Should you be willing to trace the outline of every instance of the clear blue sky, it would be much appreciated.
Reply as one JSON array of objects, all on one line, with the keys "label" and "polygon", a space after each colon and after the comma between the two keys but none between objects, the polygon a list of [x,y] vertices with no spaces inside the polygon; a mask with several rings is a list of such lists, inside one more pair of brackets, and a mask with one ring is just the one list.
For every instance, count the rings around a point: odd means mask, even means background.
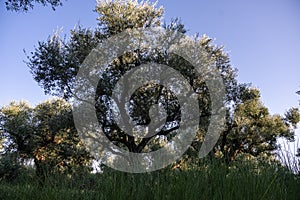
[{"label": "clear blue sky", "polygon": [[[250,82],[261,90],[262,100],[272,113],[282,114],[290,107],[299,107],[300,96],[295,94],[300,88],[300,0],[294,0],[190,0],[180,1],[160,0],[158,5],[163,5],[165,9],[165,19],[168,23],[171,18],[180,17],[191,35],[195,33],[206,34],[215,39],[215,44],[224,45],[231,58],[232,63],[239,71],[238,81],[243,82]],[[18,13],[6,11],[3,0],[0,6],[0,25],[1,29],[0,46],[0,89],[1,93],[0,106],[7,105],[10,101],[25,99],[33,105],[51,97],[45,96],[42,90],[33,79],[27,67],[23,62],[26,58],[23,49],[28,52],[32,51],[37,42],[45,40],[58,28],[63,28],[63,33],[67,34],[78,22],[84,27],[96,27],[97,23],[96,19],[97,15],[93,10],[96,4],[95,0],[68,0],[54,12],[50,7],[35,6],[35,8],[27,13]],[[300,136],[299,129],[296,135]]]}]

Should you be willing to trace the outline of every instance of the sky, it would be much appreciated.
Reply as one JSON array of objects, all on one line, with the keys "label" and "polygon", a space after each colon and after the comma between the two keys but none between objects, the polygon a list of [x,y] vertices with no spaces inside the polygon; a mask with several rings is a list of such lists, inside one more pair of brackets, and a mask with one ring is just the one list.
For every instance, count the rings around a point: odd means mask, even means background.
[{"label": "sky", "polygon": [[[189,0],[181,1],[159,0],[158,4],[165,8],[164,21],[169,22],[171,18],[179,17],[188,29],[188,36],[197,33],[201,35],[205,34],[214,39],[215,45],[222,45],[230,57],[232,65],[238,69],[238,80],[242,83],[250,83],[260,89],[262,100],[272,114],[283,114],[291,107],[299,107],[300,96],[296,94],[300,87],[300,0],[294,0],[213,0]],[[63,2],[63,6],[57,8],[55,12],[50,8],[37,5],[27,13],[18,13],[5,10],[4,1],[0,1],[0,94],[0,107],[8,104],[13,100],[27,100],[32,106],[52,97],[44,95],[42,88],[33,80],[28,68],[24,62],[27,58],[23,50],[29,53],[34,50],[39,41],[44,41],[59,28],[66,35],[77,23],[84,27],[93,28],[97,26],[97,13],[93,11],[96,5],[96,0],[68,0]],[[300,139],[300,130],[298,129],[296,138]]]}]

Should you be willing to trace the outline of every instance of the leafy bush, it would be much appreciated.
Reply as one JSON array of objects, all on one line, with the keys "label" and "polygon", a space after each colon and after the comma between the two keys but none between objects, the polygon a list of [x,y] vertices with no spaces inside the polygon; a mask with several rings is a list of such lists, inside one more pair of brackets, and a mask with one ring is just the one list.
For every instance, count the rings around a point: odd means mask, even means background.
[{"label": "leafy bush", "polygon": [[13,181],[19,174],[22,167],[18,161],[16,153],[5,153],[7,154],[2,154],[0,157],[0,181],[4,180],[9,181]]}]

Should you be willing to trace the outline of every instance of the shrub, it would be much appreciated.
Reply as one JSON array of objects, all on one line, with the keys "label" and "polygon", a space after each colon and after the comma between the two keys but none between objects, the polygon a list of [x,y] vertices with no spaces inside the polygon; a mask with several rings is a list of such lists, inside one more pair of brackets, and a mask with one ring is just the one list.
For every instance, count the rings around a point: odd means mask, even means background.
[{"label": "shrub", "polygon": [[7,154],[2,154],[0,157],[0,181],[6,180],[7,181],[12,181],[17,178],[20,173],[20,171],[22,167],[18,161],[17,153],[5,153]]}]

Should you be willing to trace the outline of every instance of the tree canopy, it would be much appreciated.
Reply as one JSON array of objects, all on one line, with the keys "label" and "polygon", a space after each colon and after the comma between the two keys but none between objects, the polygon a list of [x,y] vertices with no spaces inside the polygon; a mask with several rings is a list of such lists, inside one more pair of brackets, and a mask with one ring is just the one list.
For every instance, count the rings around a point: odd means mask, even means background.
[{"label": "tree canopy", "polygon": [[41,177],[45,175],[46,172],[52,173],[56,172],[63,173],[73,173],[79,168],[88,167],[91,160],[91,157],[82,144],[75,128],[70,104],[63,100],[59,99],[48,101],[39,104],[34,108],[25,102],[13,102],[0,109],[1,133],[1,138],[5,138],[4,147],[4,153],[8,154],[16,152],[17,156],[16,159],[22,162],[33,159],[36,167],[37,175]]},{"label": "tree canopy", "polygon": [[[28,64],[35,79],[44,89],[46,93],[63,97],[67,99],[73,96],[73,81],[83,61],[93,48],[107,38],[128,29],[162,26],[168,29],[175,30],[182,33],[186,32],[183,24],[176,20],[172,21],[170,25],[162,25],[161,20],[163,10],[148,2],[140,3],[136,1],[112,1],[98,4],[96,10],[99,14],[99,27],[94,31],[86,29],[80,27],[71,31],[71,37],[66,42],[57,35],[52,36],[46,42],[41,42],[29,58]],[[127,135],[117,126],[112,114],[112,107],[109,103],[109,97],[115,84],[126,71],[145,63],[154,62],[170,66],[177,70],[188,79],[195,92],[198,94],[199,106],[202,110],[200,118],[198,139],[204,137],[210,118],[210,102],[208,88],[192,65],[176,55],[167,52],[161,53],[156,51],[146,54],[150,50],[139,49],[134,52],[127,52],[115,60],[99,82],[96,97],[97,105],[96,107],[99,121],[106,135],[110,140],[132,152],[143,152],[151,149],[151,141],[157,142],[157,137],[163,136],[166,140],[170,139],[171,133],[179,127],[180,117],[180,110],[177,99],[172,92],[158,85],[146,85],[132,96],[132,108],[129,112],[137,125],[146,125],[150,123],[148,112],[151,105],[161,103],[168,114],[166,124],[158,134],[138,141],[132,136]],[[226,99],[224,103],[227,107],[228,113],[226,129],[221,136],[219,144],[215,147],[215,151],[219,151],[229,160],[234,160],[237,154],[242,152],[256,156],[266,153],[272,153],[276,148],[276,139],[281,136],[292,140],[294,136],[293,128],[299,120],[296,116],[299,111],[295,109],[290,110],[284,118],[278,115],[272,116],[259,100],[260,96],[259,91],[246,84],[239,84],[236,79],[237,71],[231,66],[229,57],[221,48],[212,44],[212,40],[207,37],[196,37],[196,41],[211,57],[207,62],[212,63],[222,76],[226,90]]]},{"label": "tree canopy", "polygon": [[[162,105],[167,115],[165,124],[158,133],[146,138],[139,138],[126,134],[117,124],[113,114],[115,108],[109,102],[114,86],[126,72],[141,65],[153,62],[167,65],[178,71],[181,75],[187,79],[197,96],[200,110],[199,123],[199,129],[196,137],[187,155],[190,159],[199,149],[205,136],[212,115],[210,93],[208,86],[192,64],[181,57],[167,51],[163,52],[151,49],[137,49],[131,52],[125,52],[108,65],[98,84],[95,96],[97,116],[100,124],[107,138],[115,144],[128,151],[138,153],[152,151],[162,146],[173,137],[180,125],[181,109],[176,95],[169,89],[158,84],[148,83],[136,91],[131,97],[128,112],[135,125],[148,125],[151,121],[149,111],[152,105]],[[95,9],[98,14],[98,27],[94,30],[86,29],[79,26],[71,31],[70,36],[67,40],[57,34],[51,36],[45,41],[40,41],[33,52],[29,55],[27,64],[34,78],[43,89],[45,93],[71,100],[74,96],[74,80],[85,59],[94,48],[108,38],[121,32],[135,28],[162,27],[179,33],[186,34],[186,29],[180,21],[176,19],[167,24],[162,23],[163,8],[157,8],[156,4],[145,2],[140,3],[136,0],[100,2]],[[291,108],[284,116],[270,114],[268,110],[260,100],[260,92],[249,84],[242,84],[237,82],[237,70],[231,66],[229,55],[219,46],[214,45],[213,40],[206,36],[201,37],[195,36],[195,41],[199,50],[210,56],[203,62],[217,70],[222,78],[225,86],[226,96],[224,102],[227,112],[226,124],[219,140],[213,151],[215,156],[223,157],[229,162],[234,161],[239,154],[246,154],[256,157],[272,156],[277,148],[276,141],[280,136],[290,140],[294,139],[294,130],[299,119],[299,109]],[[46,142],[48,137],[47,133],[57,132],[63,129],[63,133],[71,133],[75,132],[73,124],[69,121],[67,130],[65,126],[52,130],[57,124],[43,118],[53,111],[48,103],[46,107],[40,105],[35,108],[35,114],[43,124],[45,119],[47,125],[43,125],[39,133],[45,141],[43,148],[34,151],[36,160],[43,160],[43,155],[52,151],[60,151],[49,145],[58,140],[54,136],[49,138],[50,144]],[[32,118],[24,114],[24,118],[18,119],[23,124],[26,131],[20,140],[28,140],[32,127],[27,125]],[[31,144],[27,143],[23,148],[20,144],[19,151],[26,153]],[[63,112],[58,115],[65,118],[70,119],[69,112]],[[125,109],[123,106],[118,109]]]}]

